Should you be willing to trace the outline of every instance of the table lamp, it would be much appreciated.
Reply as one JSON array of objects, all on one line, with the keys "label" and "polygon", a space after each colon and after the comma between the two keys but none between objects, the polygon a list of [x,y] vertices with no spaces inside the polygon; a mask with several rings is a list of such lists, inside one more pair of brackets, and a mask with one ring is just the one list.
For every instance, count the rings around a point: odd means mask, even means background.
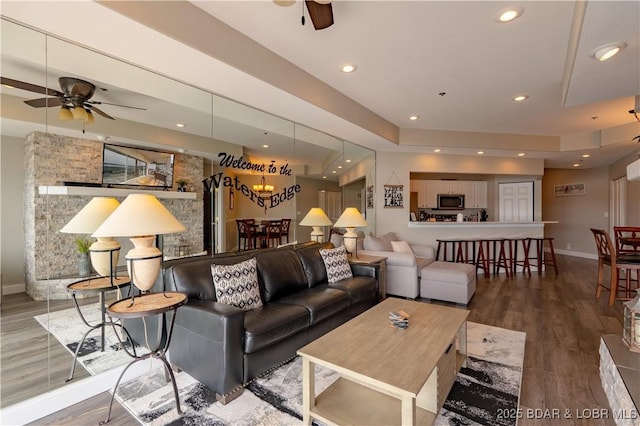
[{"label": "table lamp", "polygon": [[[60,231],[64,233],[91,234],[95,232],[98,228],[112,213],[119,206],[119,202],[115,198],[103,197],[94,197],[91,201],[80,210]],[[103,277],[112,276],[119,259],[120,245],[112,236],[105,235],[98,238],[89,248],[90,256],[92,265],[96,272]]]},{"label": "table lamp", "polygon": [[155,245],[156,235],[182,232],[186,229],[160,202],[155,196],[148,194],[130,194],[120,205],[102,224],[94,233],[94,237],[110,236],[119,237],[129,237],[134,246],[126,255],[128,272],[133,284],[142,292],[148,292],[155,282],[159,274],[162,260],[162,253]]},{"label": "table lamp", "polygon": [[335,223],[333,227],[341,227],[346,228],[347,232],[343,236],[343,240],[346,250],[350,253],[354,253],[357,258],[357,235],[355,232],[355,227],[365,227],[369,225],[357,208],[350,207],[345,209],[342,214]]},{"label": "table lamp", "polygon": [[324,234],[321,227],[326,226],[331,226],[332,224],[331,220],[327,216],[323,210],[324,209],[318,208],[311,208],[309,211],[299,224],[302,226],[312,226],[313,229],[310,235],[311,240],[317,242],[322,243]]}]

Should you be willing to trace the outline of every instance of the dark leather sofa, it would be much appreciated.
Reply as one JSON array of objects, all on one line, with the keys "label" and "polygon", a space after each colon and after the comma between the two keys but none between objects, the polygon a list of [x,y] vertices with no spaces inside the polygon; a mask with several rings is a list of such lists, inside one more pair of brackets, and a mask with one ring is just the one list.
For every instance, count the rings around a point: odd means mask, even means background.
[{"label": "dark leather sofa", "polygon": [[[242,392],[244,384],[293,357],[298,349],[376,304],[378,300],[378,287],[374,268],[363,265],[351,265],[354,277],[328,285],[326,270],[318,249],[334,247],[330,244],[309,243],[299,247],[232,253],[169,262],[164,269],[165,289],[187,293],[189,300],[187,304],[178,309],[168,358],[173,366],[185,371],[215,392],[217,399],[223,403],[231,401]],[[211,264],[233,264],[246,260],[253,256],[257,259],[258,279],[263,307],[245,312],[232,306],[217,302],[211,272]]]}]

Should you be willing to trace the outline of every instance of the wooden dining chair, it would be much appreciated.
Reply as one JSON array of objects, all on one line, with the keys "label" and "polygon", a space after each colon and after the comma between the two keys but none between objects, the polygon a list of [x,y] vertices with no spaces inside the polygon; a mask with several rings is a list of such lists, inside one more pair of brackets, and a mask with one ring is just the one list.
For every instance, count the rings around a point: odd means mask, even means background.
[{"label": "wooden dining chair", "polygon": [[255,236],[253,232],[253,226],[244,219],[236,219],[238,235],[238,250],[244,250],[253,249],[255,246]]},{"label": "wooden dining chair", "polygon": [[[612,306],[617,298],[623,300],[627,300],[631,299],[632,285],[631,272],[636,271],[636,289],[638,286],[637,274],[640,269],[640,255],[632,254],[624,254],[617,255],[615,247],[609,235],[605,230],[590,228],[594,236],[598,253],[598,268],[596,298],[600,297],[602,289],[606,289],[610,292],[608,305]],[[611,271],[610,286],[608,287],[604,285],[604,266],[609,265]],[[625,271],[625,276],[624,287],[619,287],[620,271]],[[620,298],[618,293],[624,290],[624,296]]]},{"label": "wooden dining chair", "polygon": [[281,233],[280,237],[281,241],[286,238],[286,242],[288,245],[289,241],[289,232],[291,220],[290,218],[283,218],[281,221]]},{"label": "wooden dining chair", "polygon": [[614,226],[614,236],[616,247],[616,254],[633,254],[640,253],[640,227]]},{"label": "wooden dining chair", "polygon": [[281,239],[282,229],[281,231],[282,224],[282,220],[270,220],[266,225],[265,229],[266,239],[266,243],[267,247],[276,247],[280,245],[282,240]]}]

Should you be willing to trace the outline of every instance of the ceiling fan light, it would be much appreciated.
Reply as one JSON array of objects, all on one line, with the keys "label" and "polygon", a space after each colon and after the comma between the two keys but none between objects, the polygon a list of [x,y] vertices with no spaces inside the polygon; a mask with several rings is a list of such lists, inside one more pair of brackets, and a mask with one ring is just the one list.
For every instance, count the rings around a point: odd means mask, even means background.
[{"label": "ceiling fan light", "polygon": [[60,109],[58,113],[58,118],[62,121],[66,121],[73,120],[73,116],[70,109],[65,105],[63,105]]},{"label": "ceiling fan light", "polygon": [[87,121],[88,117],[87,113],[85,109],[81,107],[75,107],[72,112],[73,118],[73,119],[83,121]]},{"label": "ceiling fan light", "polygon": [[88,124],[93,124],[95,121],[95,119],[91,111],[90,110],[86,110],[87,115],[87,119],[84,121]]}]

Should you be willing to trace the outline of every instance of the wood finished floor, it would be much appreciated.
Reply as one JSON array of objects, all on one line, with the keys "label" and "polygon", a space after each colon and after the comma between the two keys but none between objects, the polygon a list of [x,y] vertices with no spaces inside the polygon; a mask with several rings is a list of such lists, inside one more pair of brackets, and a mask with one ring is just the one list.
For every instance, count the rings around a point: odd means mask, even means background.
[{"label": "wood finished floor", "polygon": [[[608,307],[606,294],[597,301],[595,294],[596,261],[558,255],[560,273],[557,277],[553,272],[529,278],[519,273],[513,280],[502,276],[485,280],[481,274],[478,278],[477,291],[468,307],[471,311],[469,321],[527,332],[523,377],[520,398],[522,416],[518,425],[606,425],[615,425],[613,419],[585,419],[585,414],[600,409],[610,409],[600,382],[598,349],[601,334],[622,333],[622,303],[618,300],[613,307]],[[104,393],[39,421],[33,424],[64,424],[73,425],[96,424],[105,417],[110,394]],[[136,423],[130,414],[115,404],[111,425],[122,425]],[[553,415],[556,409],[561,418],[551,419],[534,418],[546,413]],[[570,413],[572,418],[565,418],[566,413]]]}]

